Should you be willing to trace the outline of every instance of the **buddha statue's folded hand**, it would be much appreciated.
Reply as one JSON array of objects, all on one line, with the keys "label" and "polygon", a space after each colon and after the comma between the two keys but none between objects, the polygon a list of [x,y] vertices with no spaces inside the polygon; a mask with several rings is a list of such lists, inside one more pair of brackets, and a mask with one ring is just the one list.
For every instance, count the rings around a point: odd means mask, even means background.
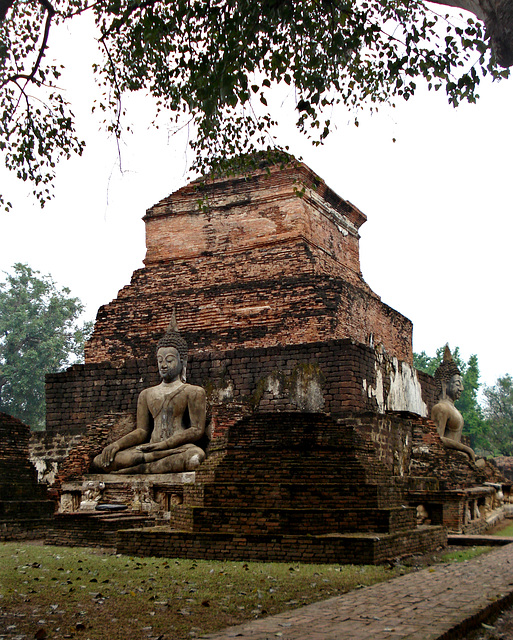
[{"label": "buddha statue's folded hand", "polygon": [[98,458],[97,463],[100,467],[107,468],[111,464],[119,450],[119,448],[116,443],[112,443],[105,448]]},{"label": "buddha statue's folded hand", "polygon": [[151,443],[143,444],[138,446],[137,449],[138,450],[142,452],[150,452],[155,451],[164,450],[168,448],[165,441],[158,443]]}]

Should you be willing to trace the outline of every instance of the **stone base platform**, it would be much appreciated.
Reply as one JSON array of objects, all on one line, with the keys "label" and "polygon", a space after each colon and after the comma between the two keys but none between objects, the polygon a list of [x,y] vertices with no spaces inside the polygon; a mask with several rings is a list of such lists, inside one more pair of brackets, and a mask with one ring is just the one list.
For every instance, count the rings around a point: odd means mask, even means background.
[{"label": "stone base platform", "polygon": [[59,513],[74,513],[80,511],[94,511],[96,505],[109,504],[122,504],[132,513],[142,513],[154,515],[164,519],[169,518],[170,510],[183,500],[184,485],[195,482],[195,472],[181,472],[183,473],[165,474],[129,475],[121,474],[87,474],[78,479],[65,482],[62,486],[59,504]]},{"label": "stone base platform", "polygon": [[450,534],[458,534],[475,535],[482,534],[497,524],[506,517],[506,510],[505,505],[498,501],[496,496],[497,492],[494,486],[484,485],[452,490],[410,490],[408,496],[410,505],[418,505],[422,503],[429,515],[429,523],[435,525],[444,524]]},{"label": "stone base platform", "polygon": [[45,537],[45,544],[61,546],[80,546],[112,548],[116,548],[116,535],[118,530],[133,527],[141,528],[155,525],[155,519],[147,514],[142,515],[129,512],[108,513],[102,512],[86,512],[57,514]]},{"label": "stone base platform", "polygon": [[223,533],[190,533],[163,526],[144,529],[119,530],[116,539],[116,552],[134,556],[180,557],[192,559],[246,561],[326,563],[341,564],[381,564],[400,556],[432,551],[447,544],[446,530],[440,526],[422,526],[415,529],[391,534],[359,534],[295,535],[246,535]]}]

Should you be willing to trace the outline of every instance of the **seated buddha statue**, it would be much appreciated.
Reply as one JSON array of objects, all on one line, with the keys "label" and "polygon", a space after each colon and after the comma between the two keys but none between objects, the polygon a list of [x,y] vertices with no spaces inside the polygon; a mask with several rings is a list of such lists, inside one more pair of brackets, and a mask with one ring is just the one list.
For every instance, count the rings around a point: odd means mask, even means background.
[{"label": "seated buddha statue", "polygon": [[103,451],[93,459],[93,467],[95,472],[130,474],[161,474],[195,470],[205,458],[205,453],[196,443],[204,436],[206,415],[206,395],[203,388],[185,383],[185,377],[188,348],[185,339],[179,334],[174,314],[165,336],[157,343],[157,363],[161,381],[159,385],[145,389],[141,392],[138,399],[136,429],[105,447]]},{"label": "seated buddha statue", "polygon": [[445,447],[465,452],[473,462],[476,457],[472,449],[461,442],[464,420],[454,403],[461,395],[464,388],[460,371],[454,361],[448,345],[446,345],[442,364],[438,368],[434,376],[439,395],[438,403],[431,410],[431,420],[436,424],[438,433]]}]

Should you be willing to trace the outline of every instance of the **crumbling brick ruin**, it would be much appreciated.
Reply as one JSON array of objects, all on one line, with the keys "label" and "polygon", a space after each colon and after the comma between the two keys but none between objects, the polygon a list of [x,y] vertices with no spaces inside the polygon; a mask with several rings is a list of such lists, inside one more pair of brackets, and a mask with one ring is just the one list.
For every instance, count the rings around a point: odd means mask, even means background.
[{"label": "crumbling brick ruin", "polygon": [[47,487],[37,483],[37,474],[35,468],[29,461],[29,448],[30,428],[19,420],[9,415],[0,412],[0,540],[30,539],[41,537],[50,525],[54,510],[54,502],[46,497]]},{"label": "crumbling brick ruin", "polygon": [[[411,551],[435,548],[445,541],[445,529],[477,531],[487,527],[486,517],[496,508],[495,489],[482,483],[498,479],[490,469],[480,470],[459,452],[445,450],[428,415],[436,400],[433,379],[412,369],[412,322],[383,303],[364,281],[360,272],[358,230],[366,216],[334,193],[305,164],[293,163],[248,175],[190,184],[152,207],[145,216],[147,249],[145,264],[112,302],[99,310],[94,332],[86,347],[86,363],[47,378],[47,432],[32,441],[32,457],[76,510],[92,458],[133,425],[139,391],[158,382],[154,348],[176,306],[179,328],[189,343],[188,382],[205,387],[209,403],[208,458],[196,473],[195,483],[156,479],[129,495],[128,481],[102,476],[101,503],[117,498],[167,517],[160,533],[146,529],[117,534],[117,549],[127,553],[289,560],[380,562]],[[102,527],[113,535],[115,525],[94,524],[81,514],[61,513],[51,539],[62,544],[88,540],[83,526],[91,526],[90,544]],[[53,443],[62,441],[71,433],[74,439],[64,454]],[[418,527],[416,506],[423,507],[423,526]]]},{"label": "crumbling brick ruin", "polygon": [[99,310],[93,335],[86,348],[86,363],[116,362],[129,358],[146,358],[153,349],[155,336],[165,331],[175,303],[179,310],[180,329],[187,336],[193,352],[305,344],[348,338],[362,344],[381,344],[389,355],[412,364],[411,321],[383,303],[364,281],[360,273],[358,229],[367,219],[355,206],[339,197],[304,164],[294,163],[285,168],[258,172],[254,175],[216,180],[201,186],[196,182],[186,186],[149,209],[145,217],[147,250],[144,269],[135,272],[130,285],[120,291],[117,299]]}]

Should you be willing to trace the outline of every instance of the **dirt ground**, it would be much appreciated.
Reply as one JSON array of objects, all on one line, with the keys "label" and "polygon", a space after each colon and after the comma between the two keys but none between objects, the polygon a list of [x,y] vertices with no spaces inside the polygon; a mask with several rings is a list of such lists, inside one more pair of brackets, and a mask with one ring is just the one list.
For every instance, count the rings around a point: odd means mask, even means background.
[{"label": "dirt ground", "polygon": [[494,619],[489,620],[465,636],[465,640],[513,640],[513,605],[502,612]]}]

